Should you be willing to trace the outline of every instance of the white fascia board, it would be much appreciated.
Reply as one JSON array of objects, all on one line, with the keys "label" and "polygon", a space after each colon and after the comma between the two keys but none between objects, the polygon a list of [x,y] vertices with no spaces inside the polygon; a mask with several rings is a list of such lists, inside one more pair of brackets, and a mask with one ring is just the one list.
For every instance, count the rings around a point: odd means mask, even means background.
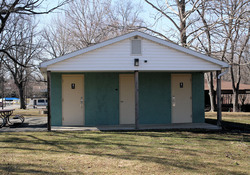
[{"label": "white fascia board", "polygon": [[[193,70],[142,70],[136,69],[134,70],[86,70],[83,72],[88,73],[86,72],[90,73],[99,72],[101,73],[106,72],[119,72],[123,73],[132,72],[136,71],[136,70],[140,72],[172,72],[170,73],[179,72],[186,72],[184,73],[191,72],[203,72],[203,73],[207,72],[216,71],[220,69],[212,69],[206,70],[204,69],[200,70],[201,69]],[[76,73],[80,73],[84,71],[80,70],[73,70],[75,71],[67,70],[50,70],[48,71],[55,72],[72,73],[72,72]]]}]

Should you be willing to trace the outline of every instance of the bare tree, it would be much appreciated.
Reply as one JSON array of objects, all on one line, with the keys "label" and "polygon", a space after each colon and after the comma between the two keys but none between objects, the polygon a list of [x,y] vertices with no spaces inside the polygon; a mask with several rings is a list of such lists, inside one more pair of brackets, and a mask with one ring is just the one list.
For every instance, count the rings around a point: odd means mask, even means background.
[{"label": "bare tree", "polygon": [[72,41],[72,45],[77,49],[83,48],[94,44],[107,39],[109,36],[109,32],[107,14],[110,10],[109,9],[111,6],[111,2],[110,0],[106,1],[98,0],[78,0],[70,2],[65,14],[66,19],[68,23],[66,27],[68,31],[70,31]]},{"label": "bare tree", "polygon": [[231,65],[230,72],[232,84],[233,94],[233,111],[235,112],[239,111],[239,88],[241,80],[242,74],[242,67],[246,60],[244,57],[244,54],[247,48],[249,48],[250,26],[249,18],[250,14],[248,10],[250,3],[248,0],[236,0],[232,1],[228,0],[223,0],[218,3],[216,10],[216,15],[224,19],[221,23],[220,22],[221,27],[217,28],[217,36],[221,38],[218,42],[218,46],[222,46],[221,49],[221,60],[226,61]]},{"label": "bare tree", "polygon": [[53,20],[51,27],[45,29],[43,33],[43,37],[45,41],[46,45],[46,51],[50,56],[54,58],[79,49],[84,48],[119,35],[129,32],[129,31],[138,29],[137,25],[138,26],[142,24],[143,20],[139,16],[142,9],[140,5],[134,5],[130,0],[121,2],[120,1],[114,2],[110,0],[106,1],[102,0],[77,0],[69,3],[65,8],[65,13],[58,18]]},{"label": "bare tree", "polygon": [[111,1],[91,0],[77,0],[75,1],[71,1],[65,8],[64,14],[60,14],[60,16],[53,20],[53,24],[49,27],[44,29],[43,33],[43,37],[45,42],[45,51],[53,58],[58,57],[73,51],[92,45],[108,38],[109,36],[107,14],[110,10],[111,6]]},{"label": "bare tree", "polygon": [[64,21],[64,17],[63,19],[55,18],[57,19],[53,19],[54,23],[47,27],[43,30],[42,35],[44,42],[44,49],[45,53],[48,53],[47,58],[45,58],[42,60],[40,61],[44,61],[44,59],[47,59],[51,57],[54,58],[62,56],[66,54],[75,50],[72,46],[71,43],[71,34],[67,28],[63,26],[65,26],[67,25],[67,21]]},{"label": "bare tree", "polygon": [[[200,6],[202,1],[198,0],[193,1],[189,0],[166,0],[164,3],[160,1],[155,1],[143,0],[148,4],[154,9],[155,9],[157,13],[155,18],[158,20],[163,18],[171,24],[171,25],[165,27],[165,35],[164,33],[151,30],[149,30],[170,41],[176,42],[181,44],[182,46],[186,47],[190,47],[193,41],[188,39],[195,31],[189,30],[192,24],[199,20],[198,19],[195,15],[194,15],[196,11]],[[176,37],[173,41],[173,36]],[[170,32],[170,37],[166,35],[169,35]],[[178,35],[175,34],[178,33]]]},{"label": "bare tree", "polygon": [[140,3],[136,4],[129,0],[125,1],[116,1],[114,5],[110,8],[111,12],[110,10],[108,14],[109,26],[111,31],[114,36],[118,36],[131,31],[137,30],[142,26],[146,25],[145,22],[140,15],[141,15],[143,8],[141,4]]},{"label": "bare tree", "polygon": [[[54,7],[47,9],[43,10],[44,8],[43,9],[44,0],[1,0],[0,7],[0,34],[4,33],[2,32],[8,33],[10,28],[10,23],[12,23],[12,17],[13,15],[22,16],[30,15],[47,14],[62,6],[69,1],[65,0],[60,3]],[[3,44],[1,40],[0,43],[0,53],[4,54],[18,64],[21,65],[21,63],[17,62],[11,55],[9,52],[10,46],[6,48],[7,47],[2,47],[6,44]]]},{"label": "bare tree", "polygon": [[[212,56],[212,47],[211,30],[219,21],[208,21],[208,16],[211,15],[207,13],[209,9],[209,4],[212,3],[208,1],[188,0],[166,0],[165,4],[158,2],[154,3],[148,0],[145,0],[145,2],[155,9],[158,13],[159,18],[165,18],[165,20],[169,22],[173,25],[173,29],[168,30],[170,34],[170,36],[173,35],[173,31],[177,31],[178,35],[177,38],[177,42],[180,41],[181,45],[185,47],[189,47],[201,51],[209,56]],[[207,73],[205,77],[208,82],[210,101],[211,107],[211,111],[214,111],[214,103],[213,72]],[[200,49],[193,44],[197,39],[199,44],[200,42],[201,47]],[[169,37],[164,36],[163,38],[171,41],[172,39]],[[200,39],[201,36],[204,39]],[[162,36],[163,34],[159,35]],[[159,32],[156,33],[159,34]]]},{"label": "bare tree", "polygon": [[[173,32],[178,33],[177,39],[181,44],[182,46],[194,49],[227,62],[232,65],[230,71],[234,97],[233,105],[234,107],[234,111],[238,111],[238,100],[239,86],[242,75],[242,68],[249,66],[249,60],[247,60],[247,55],[249,51],[249,32],[250,26],[249,21],[249,10],[248,10],[250,3],[248,0],[224,0],[220,1],[190,0],[166,0],[164,3],[158,0],[154,1],[146,0],[144,1],[157,11],[155,19],[163,19],[173,26],[172,27],[166,26],[166,30],[169,34],[170,38],[162,32],[155,32],[157,34],[165,39],[174,41],[171,37],[174,36]],[[210,90],[210,94],[211,110],[213,110],[214,97],[213,96],[213,74],[211,73],[206,76]],[[153,32],[154,32],[152,29],[148,29]]]},{"label": "bare tree", "polygon": [[[200,23],[192,24],[193,31],[195,31],[193,34],[193,40],[195,39],[198,41],[196,46],[190,46],[193,47],[197,50],[204,53],[209,56],[216,56],[212,54],[214,49],[213,44],[213,31],[214,29],[221,20],[220,18],[215,19],[211,18],[214,9],[213,9],[210,1],[201,1],[200,6],[196,11],[200,19]],[[213,80],[213,72],[208,72],[210,73],[205,73],[205,76],[209,90],[210,106],[210,111],[214,113],[215,107],[215,98]],[[194,4],[194,0],[192,0],[193,2]]]},{"label": "bare tree", "polygon": [[8,33],[5,38],[9,37],[13,47],[9,51],[9,55],[17,61],[13,61],[10,57],[4,56],[2,60],[5,66],[10,74],[13,78],[16,85],[19,91],[20,103],[20,109],[26,109],[25,98],[25,88],[29,79],[31,78],[34,69],[35,61],[41,51],[40,45],[40,41],[36,41],[35,25],[33,24],[31,20],[24,19],[17,16],[12,20],[13,24],[13,28]]}]

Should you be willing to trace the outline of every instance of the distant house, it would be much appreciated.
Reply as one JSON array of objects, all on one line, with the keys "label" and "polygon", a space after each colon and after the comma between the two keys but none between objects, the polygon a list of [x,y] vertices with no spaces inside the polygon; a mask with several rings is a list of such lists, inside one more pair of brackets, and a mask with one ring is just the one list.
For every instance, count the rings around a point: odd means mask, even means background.
[{"label": "distant house", "polygon": [[47,91],[47,86],[45,85],[39,85],[31,87],[33,88],[33,93],[46,93]]},{"label": "distant house", "polygon": [[[222,80],[221,83],[221,95],[222,107],[223,111],[232,111],[233,105],[232,101],[233,99],[233,95],[232,82]],[[241,83],[239,87],[239,104],[241,107],[241,111],[250,112],[250,85]],[[207,83],[207,81],[205,81],[205,102],[206,110],[210,110],[211,107],[210,106],[209,89]],[[214,89],[218,88],[217,87],[216,80],[214,80]],[[216,92],[214,95],[216,96]],[[214,100],[215,102],[217,101],[215,100]]]},{"label": "distant house", "polygon": [[41,71],[48,73],[50,86],[50,106],[51,122],[52,126],[101,126],[99,125],[154,124],[189,123],[204,123],[204,72],[211,71],[219,71],[223,68],[228,67],[227,63],[212,58],[172,43],[144,33],[136,31],[103,42],[51,60],[44,62],[40,65]]},{"label": "distant house", "polygon": [[43,82],[36,82],[38,83],[34,83],[30,86],[33,87],[29,89],[30,91],[29,95],[30,95],[29,97],[33,99],[34,98],[43,98],[47,97],[47,84],[46,84]]}]

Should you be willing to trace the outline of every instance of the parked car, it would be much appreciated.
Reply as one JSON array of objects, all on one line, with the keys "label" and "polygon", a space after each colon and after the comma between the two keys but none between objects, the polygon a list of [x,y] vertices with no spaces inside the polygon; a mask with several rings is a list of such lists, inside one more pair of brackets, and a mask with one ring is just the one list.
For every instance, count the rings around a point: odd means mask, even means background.
[{"label": "parked car", "polygon": [[33,103],[37,103],[34,105],[39,106],[47,106],[47,100],[45,99],[38,99],[33,101],[35,102]]},{"label": "parked car", "polygon": [[33,106],[33,108],[42,107],[42,106],[46,107],[48,102],[47,103],[47,99],[45,98],[37,98],[39,99],[34,99],[29,102],[29,105],[30,107]]}]

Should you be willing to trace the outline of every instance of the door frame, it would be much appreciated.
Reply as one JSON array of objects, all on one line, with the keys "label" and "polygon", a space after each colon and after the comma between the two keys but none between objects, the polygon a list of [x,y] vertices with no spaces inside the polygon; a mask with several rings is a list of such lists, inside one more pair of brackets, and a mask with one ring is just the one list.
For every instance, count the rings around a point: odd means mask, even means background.
[{"label": "door frame", "polygon": [[64,77],[81,77],[82,81],[81,80],[82,85],[83,99],[83,109],[82,107],[83,113],[83,124],[81,125],[74,125],[77,126],[84,126],[85,124],[85,75],[83,74],[62,74],[62,99],[61,98],[62,102],[62,126],[66,126],[68,125],[64,125],[64,118],[63,114],[64,116],[63,107],[63,97],[64,99],[63,95],[64,89],[63,85]]},{"label": "door frame", "polygon": [[[134,80],[135,78],[133,73],[124,74],[120,73],[122,74],[119,74],[119,123],[121,126],[121,116],[122,118],[121,111],[121,92],[122,94],[121,89],[121,78],[124,77],[132,77]],[[130,124],[135,124],[135,111],[133,116],[134,118],[134,123],[132,123]],[[135,86],[133,86],[134,92],[135,94]],[[133,102],[135,102],[135,97],[134,95]],[[134,111],[135,109],[135,104],[133,107]],[[134,84],[134,81],[133,82]]]},{"label": "door frame", "polygon": [[[192,90],[192,78],[193,78],[191,73],[172,73],[171,76],[171,123],[173,123],[173,117],[174,119],[173,110],[173,106],[174,108],[173,104],[174,100],[176,100],[175,98],[173,101],[173,89],[172,91],[173,87],[172,88],[173,80],[173,76],[182,76],[189,75],[190,77],[190,95],[191,95],[190,97],[191,101],[190,106],[191,114],[190,118],[191,116],[191,121],[189,122],[183,122],[186,123],[192,123],[193,121],[193,111],[192,107],[193,109],[192,105],[193,107],[192,100],[193,100],[192,97],[193,97]],[[174,122],[177,123],[179,122]]]}]

